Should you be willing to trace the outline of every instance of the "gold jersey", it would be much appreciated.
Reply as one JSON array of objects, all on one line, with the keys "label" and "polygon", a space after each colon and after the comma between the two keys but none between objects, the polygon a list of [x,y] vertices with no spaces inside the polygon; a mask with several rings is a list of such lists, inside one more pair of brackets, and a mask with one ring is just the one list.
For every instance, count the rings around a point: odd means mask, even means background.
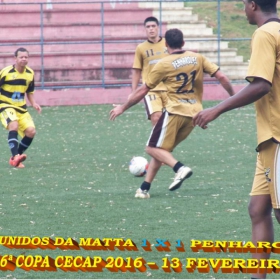
[{"label": "gold jersey", "polygon": [[[143,84],[145,83],[149,74],[157,62],[162,58],[168,55],[167,49],[165,45],[165,39],[161,38],[160,42],[154,43],[148,40],[138,45],[135,52],[134,62],[133,64],[133,68],[142,70],[142,80]],[[166,89],[162,83],[161,83],[156,87],[151,91],[165,91]]]},{"label": "gold jersey", "polygon": [[162,59],[157,63],[148,77],[146,84],[149,88],[154,88],[161,80],[167,88],[168,103],[167,101],[166,109],[169,113],[191,117],[192,117],[200,111],[202,110],[203,82],[203,76],[205,72],[212,76],[219,70],[219,67],[215,64],[206,59],[203,55],[189,51],[182,51],[184,50],[173,53]]},{"label": "gold jersey", "polygon": [[273,138],[279,142],[280,142],[280,21],[276,19],[272,19],[257,29],[252,36],[251,49],[251,56],[248,70],[246,78],[250,83],[256,78],[262,78],[272,85],[270,92],[257,101],[255,103],[257,127],[258,145],[267,140]]},{"label": "gold jersey", "polygon": [[1,89],[0,100],[0,112],[7,108],[14,108],[19,111],[26,112],[26,108],[25,93],[34,93],[34,73],[32,69],[26,66],[23,73],[18,72],[15,67],[12,65],[6,67],[1,70],[0,75],[0,85]]}]

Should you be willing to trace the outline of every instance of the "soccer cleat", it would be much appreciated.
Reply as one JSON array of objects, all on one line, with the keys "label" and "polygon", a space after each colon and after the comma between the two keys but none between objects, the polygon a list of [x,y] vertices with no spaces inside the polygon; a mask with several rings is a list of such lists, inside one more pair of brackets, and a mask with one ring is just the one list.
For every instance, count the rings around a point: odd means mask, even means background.
[{"label": "soccer cleat", "polygon": [[176,190],[176,189],[180,188],[180,187],[185,179],[189,178],[192,174],[193,173],[191,169],[190,168],[186,166],[182,166],[178,171],[175,176],[173,183],[169,186],[169,190],[172,191]]},{"label": "soccer cleat", "polygon": [[136,192],[135,197],[138,198],[142,198],[147,199],[145,198],[150,198],[150,193],[149,195],[148,191],[144,191],[140,188],[136,190]]},{"label": "soccer cleat", "polygon": [[20,162],[18,166],[16,167],[19,168],[25,168],[25,166]]},{"label": "soccer cleat", "polygon": [[20,155],[22,159],[21,162],[25,161],[27,157],[27,155],[26,154],[22,154]]},{"label": "soccer cleat", "polygon": [[10,158],[9,163],[10,165],[14,167],[18,167],[18,165],[26,159],[26,155],[25,154],[19,155],[20,154],[16,155],[15,156]]}]

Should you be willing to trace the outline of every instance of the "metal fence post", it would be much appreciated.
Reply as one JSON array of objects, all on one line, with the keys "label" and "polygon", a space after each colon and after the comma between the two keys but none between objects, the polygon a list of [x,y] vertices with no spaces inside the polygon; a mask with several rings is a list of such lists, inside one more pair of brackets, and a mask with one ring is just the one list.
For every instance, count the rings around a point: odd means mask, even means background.
[{"label": "metal fence post", "polygon": [[218,66],[220,66],[220,50],[221,34],[221,24],[220,20],[221,16],[221,13],[220,8],[221,10],[220,4],[220,0],[217,0],[217,16],[218,24],[217,33],[218,39],[217,37],[218,41],[217,43],[218,53]]},{"label": "metal fence post", "polygon": [[40,37],[41,56],[41,87],[44,88],[44,38],[43,33],[44,29],[43,18],[43,5],[41,2],[40,7],[40,28],[41,32]]},{"label": "metal fence post", "polygon": [[104,46],[104,4],[105,3],[101,2],[101,38],[102,54],[102,87],[105,88],[105,60],[104,55],[105,57],[104,51],[105,47]]}]

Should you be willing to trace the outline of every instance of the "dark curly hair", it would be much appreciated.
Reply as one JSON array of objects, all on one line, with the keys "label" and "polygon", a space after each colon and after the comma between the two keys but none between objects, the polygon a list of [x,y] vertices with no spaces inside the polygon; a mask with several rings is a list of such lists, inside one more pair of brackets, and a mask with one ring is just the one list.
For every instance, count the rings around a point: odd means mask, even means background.
[{"label": "dark curly hair", "polygon": [[183,34],[181,30],[174,28],[176,29],[171,29],[167,31],[166,31],[165,35],[165,39],[169,47],[173,49],[177,49],[182,47],[184,41],[183,36]]},{"label": "dark curly hair", "polygon": [[25,52],[30,53],[27,51],[28,50],[22,47],[21,47],[17,49],[14,54],[16,58],[18,56],[18,52]]},{"label": "dark curly hair", "polygon": [[277,12],[277,7],[276,9],[277,1],[278,0],[248,0],[248,2],[254,2],[260,7],[263,12],[273,12],[273,13]]}]

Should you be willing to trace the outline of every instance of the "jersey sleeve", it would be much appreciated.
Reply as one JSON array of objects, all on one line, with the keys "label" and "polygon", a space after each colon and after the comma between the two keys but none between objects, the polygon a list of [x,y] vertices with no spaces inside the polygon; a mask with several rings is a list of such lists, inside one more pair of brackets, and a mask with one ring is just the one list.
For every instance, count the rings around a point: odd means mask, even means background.
[{"label": "jersey sleeve", "polygon": [[0,72],[0,87],[4,84],[5,80],[6,77],[4,73],[6,72],[2,69]]},{"label": "jersey sleeve", "polygon": [[246,80],[252,82],[256,78],[261,78],[267,81],[271,84],[273,79],[276,61],[276,47],[274,39],[272,35],[267,32],[263,30],[259,30],[254,33],[252,40],[251,47],[252,50],[247,73]]},{"label": "jersey sleeve", "polygon": [[206,57],[202,56],[203,64],[203,72],[209,74],[211,77],[219,70],[219,66],[214,63],[210,62]]},{"label": "jersey sleeve", "polygon": [[152,89],[156,87],[160,82],[164,81],[165,77],[165,70],[164,63],[160,62],[158,62],[153,68],[152,70],[147,77],[147,78],[145,82],[146,86]]},{"label": "jersey sleeve", "polygon": [[30,83],[26,91],[26,93],[31,94],[33,94],[35,90],[35,87],[34,76],[33,79]]},{"label": "jersey sleeve", "polygon": [[143,60],[140,48],[141,47],[137,46],[134,57],[133,67],[131,68],[140,69],[142,70],[143,68]]}]

